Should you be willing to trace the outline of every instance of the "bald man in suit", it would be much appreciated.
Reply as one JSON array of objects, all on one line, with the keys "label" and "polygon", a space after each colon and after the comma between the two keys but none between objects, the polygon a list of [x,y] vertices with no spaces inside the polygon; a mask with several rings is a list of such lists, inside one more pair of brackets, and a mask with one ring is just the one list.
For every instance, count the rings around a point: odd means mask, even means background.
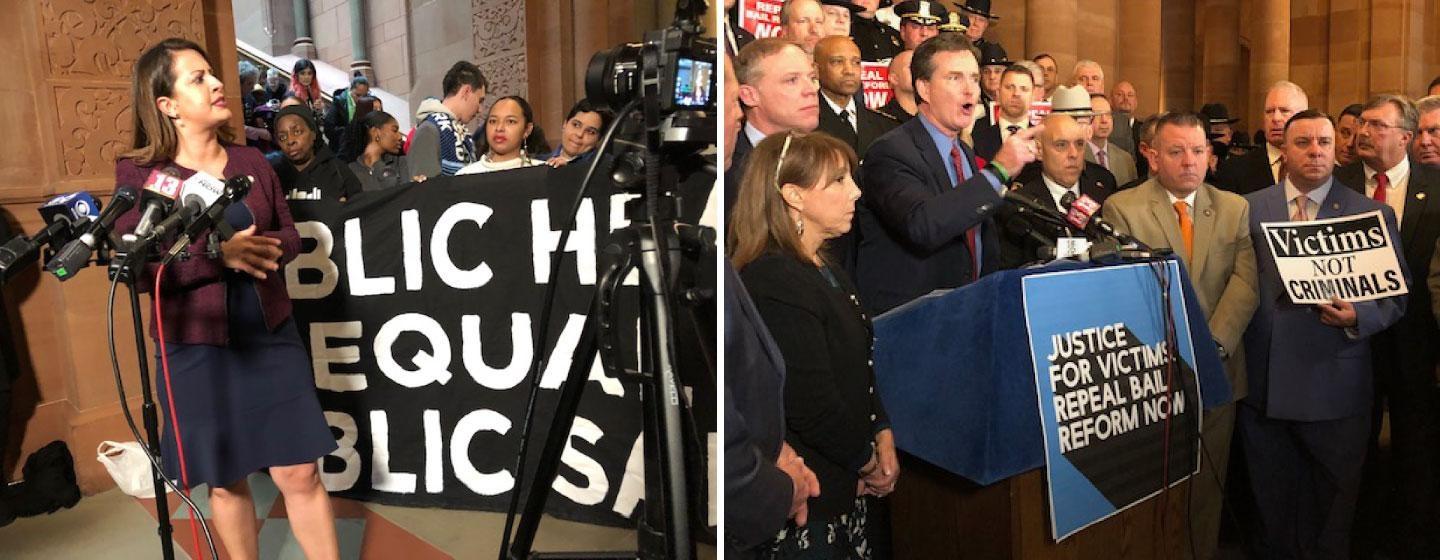
[{"label": "bald man in suit", "polygon": [[[1110,195],[1103,207],[1103,214],[1114,226],[1153,247],[1170,247],[1181,257],[1222,358],[1235,400],[1245,397],[1247,390],[1241,339],[1258,305],[1258,284],[1255,254],[1251,239],[1248,203],[1240,196],[1203,183],[1209,148],[1203,123],[1192,113],[1174,113],[1161,117],[1156,129],[1152,177],[1139,186]],[[1202,437],[1209,460],[1201,461],[1200,473],[1191,479],[1193,504],[1190,513],[1198,558],[1212,558],[1218,542],[1224,482],[1236,410],[1233,402],[1205,412],[1202,422]]]}]

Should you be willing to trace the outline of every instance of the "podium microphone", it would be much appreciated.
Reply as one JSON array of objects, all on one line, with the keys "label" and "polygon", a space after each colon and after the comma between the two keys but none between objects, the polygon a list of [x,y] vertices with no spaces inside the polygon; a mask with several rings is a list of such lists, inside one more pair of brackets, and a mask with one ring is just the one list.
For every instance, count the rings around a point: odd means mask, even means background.
[{"label": "podium microphone", "polygon": [[[162,239],[195,221],[198,216],[217,201],[222,199],[229,188],[228,183],[223,183],[211,176],[197,173],[183,184],[178,208],[153,227],[149,234],[141,238],[142,244]],[[238,177],[230,180],[234,181],[242,179]]]},{"label": "podium microphone", "polygon": [[38,255],[41,247],[48,243],[64,243],[69,241],[80,227],[95,218],[100,206],[99,202],[88,193],[82,191],[53,197],[38,209],[48,225],[33,237],[19,235],[13,238],[0,247],[0,281],[10,278]]},{"label": "podium microphone", "polygon": [[60,251],[45,265],[45,269],[62,281],[67,280],[87,265],[91,255],[98,245],[98,240],[107,236],[117,218],[135,206],[138,197],[133,187],[120,187],[115,193],[109,206],[100,213],[98,220],[77,238],[64,245]]},{"label": "podium microphone", "polygon": [[1101,217],[1099,213],[1101,205],[1087,195],[1081,195],[1072,204],[1066,218],[1071,226],[1093,235],[1114,239],[1125,245],[1133,245],[1145,251],[1150,251],[1149,247],[1126,233],[1119,231]]},{"label": "podium microphone", "polygon": [[1059,213],[1052,205],[1043,203],[1027,195],[1016,190],[1007,190],[1002,193],[1003,200],[1012,204],[1021,214],[1034,216],[1044,222],[1062,228],[1068,227],[1066,218]]}]

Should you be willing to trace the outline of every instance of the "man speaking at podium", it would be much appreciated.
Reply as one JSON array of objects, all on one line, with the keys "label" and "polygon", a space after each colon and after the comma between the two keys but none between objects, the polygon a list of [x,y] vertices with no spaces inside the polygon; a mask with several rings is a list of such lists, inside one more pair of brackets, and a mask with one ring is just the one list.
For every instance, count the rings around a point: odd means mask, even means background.
[{"label": "man speaking at podium", "polygon": [[918,105],[917,116],[874,141],[861,167],[863,210],[856,213],[861,240],[856,269],[856,281],[862,302],[878,314],[937,289],[961,287],[998,268],[1000,248],[992,217],[1002,204],[1001,190],[1024,165],[1037,159],[1033,138],[1044,130],[1042,125],[1011,134],[990,163],[982,168],[972,149],[958,138],[980,113],[978,53],[962,34],[946,33],[927,40],[915,50],[910,66]]},{"label": "man speaking at podium", "polygon": [[[1152,247],[1169,247],[1182,259],[1224,364],[1236,400],[1247,394],[1241,338],[1257,307],[1258,289],[1255,252],[1251,241],[1249,209],[1246,199],[1203,182],[1210,149],[1204,124],[1191,113],[1168,113],[1158,118],[1154,144],[1145,153],[1155,174],[1140,186],[1113,194],[1103,205],[1103,216],[1116,227]],[[1233,403],[1206,411],[1202,419],[1204,453],[1199,474],[1191,482],[1190,526],[1199,558],[1210,558],[1217,546],[1224,481],[1236,411]]]}]

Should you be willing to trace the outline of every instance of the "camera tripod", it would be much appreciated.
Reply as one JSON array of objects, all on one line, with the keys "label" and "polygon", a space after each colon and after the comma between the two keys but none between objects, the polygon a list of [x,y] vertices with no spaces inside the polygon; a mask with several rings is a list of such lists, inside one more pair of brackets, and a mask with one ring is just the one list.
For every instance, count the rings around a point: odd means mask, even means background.
[{"label": "camera tripod", "polygon": [[[682,250],[705,250],[713,246],[715,232],[711,228],[675,222],[672,206],[658,224],[640,220],[614,233],[602,253],[609,258],[598,279],[586,322],[557,402],[556,410],[525,499],[515,536],[505,557],[517,560],[528,558],[665,558],[686,560],[695,557],[685,448],[687,431],[682,393],[675,366],[670,293],[661,283],[678,275],[663,270],[677,270]],[[641,280],[640,315],[641,349],[639,369],[624,373],[641,384],[645,486],[644,507],[638,523],[638,552],[544,553],[531,554],[534,538],[594,360],[600,353],[608,369],[619,369],[620,332],[616,320],[615,296],[622,280],[634,269],[639,269]],[[681,290],[677,296],[691,301],[701,299],[695,290]],[[657,234],[667,236],[664,240],[655,239]]]}]

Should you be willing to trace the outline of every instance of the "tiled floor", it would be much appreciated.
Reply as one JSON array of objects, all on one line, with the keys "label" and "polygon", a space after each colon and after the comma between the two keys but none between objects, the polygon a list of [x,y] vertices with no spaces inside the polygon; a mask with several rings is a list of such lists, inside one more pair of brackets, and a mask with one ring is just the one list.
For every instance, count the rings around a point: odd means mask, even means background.
[{"label": "tiled floor", "polygon": [[[495,513],[386,506],[336,498],[335,503],[341,558],[425,560],[496,557],[504,521],[503,514]],[[153,500],[137,500],[114,490],[84,499],[75,508],[40,517],[21,519],[0,530],[0,557],[16,560],[37,560],[101,558],[111,560],[159,558]],[[284,504],[269,477],[258,473],[250,478],[260,529],[260,558],[267,560],[299,560],[304,558],[286,520]],[[542,551],[634,550],[636,537],[633,530],[587,525],[545,517],[534,549]],[[169,501],[178,559],[198,558],[190,527],[190,513],[173,494]],[[191,495],[208,519],[208,503],[202,490]],[[700,557],[715,558],[713,547],[701,546]]]}]

